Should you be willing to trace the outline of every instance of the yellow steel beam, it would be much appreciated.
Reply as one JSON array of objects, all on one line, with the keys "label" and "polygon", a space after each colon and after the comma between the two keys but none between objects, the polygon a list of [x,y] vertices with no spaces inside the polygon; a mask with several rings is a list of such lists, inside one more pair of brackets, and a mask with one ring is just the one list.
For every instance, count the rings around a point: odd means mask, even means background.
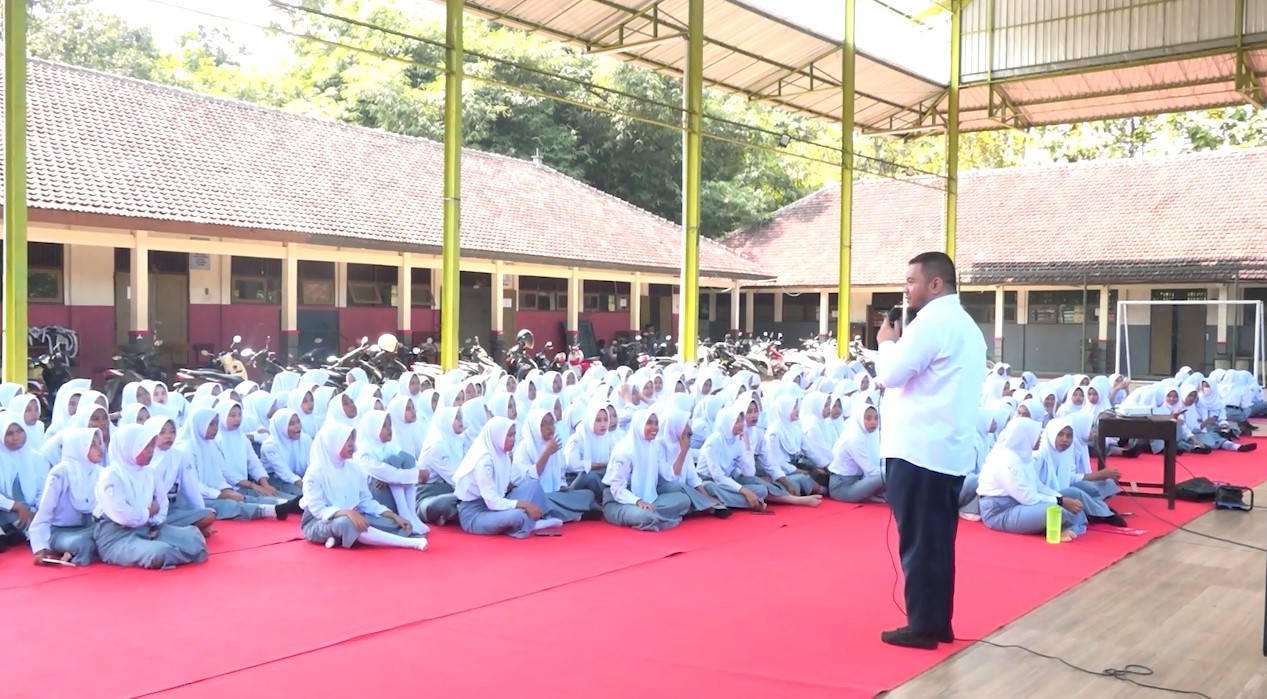
[{"label": "yellow steel beam", "polygon": [[838,358],[847,358],[850,338],[850,316],[852,283],[851,272],[852,199],[853,191],[853,161],[855,117],[856,44],[855,40],[856,20],[856,0],[844,0],[844,32],[842,42],[842,118],[841,122],[842,154],[840,193],[840,219],[838,271],[836,346]]},{"label": "yellow steel beam", "polygon": [[680,284],[679,351],[682,361],[695,360],[698,343],[699,258],[698,244],[700,220],[700,189],[702,173],[703,54],[704,34],[704,0],[688,0],[686,73],[683,83],[683,98],[685,118],[685,128],[683,136],[683,254],[682,278]]},{"label": "yellow steel beam", "polygon": [[4,6],[4,66],[5,174],[3,316],[4,347],[3,364],[5,380],[25,387],[28,370],[27,363],[27,191],[26,168],[27,159],[26,100],[27,52],[26,38],[27,24],[27,2],[11,0]]},{"label": "yellow steel beam", "polygon": [[[442,278],[441,285],[441,366],[447,370],[458,366],[459,335],[460,261],[460,204],[462,129],[463,23],[463,0],[446,0],[446,34],[444,144]],[[494,280],[493,291],[500,290],[500,280]]]}]

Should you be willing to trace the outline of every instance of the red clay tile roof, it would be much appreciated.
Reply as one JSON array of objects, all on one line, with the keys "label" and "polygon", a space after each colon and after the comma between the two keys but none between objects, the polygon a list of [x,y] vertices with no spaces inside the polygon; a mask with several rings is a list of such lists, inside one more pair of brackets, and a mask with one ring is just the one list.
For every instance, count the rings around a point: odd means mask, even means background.
[{"label": "red clay tile roof", "polygon": [[[1091,282],[1230,281],[1240,268],[1242,279],[1267,277],[1267,218],[1261,211],[1262,190],[1267,180],[1267,149],[1238,149],[1154,159],[1108,160],[963,173],[959,187],[957,260],[964,283],[1080,283],[1084,273]],[[854,184],[853,283],[860,285],[895,285],[901,281],[905,260],[926,249],[942,249],[944,193],[909,181],[869,180]],[[777,276],[779,286],[834,286],[836,282],[839,189],[833,185],[777,212],[768,223],[730,234],[723,241]]]},{"label": "red clay tile roof", "polygon": [[[32,60],[29,66],[29,203],[35,208],[341,237],[401,247],[439,247],[442,234],[442,143],[311,118],[51,62]],[[680,266],[681,237],[679,226],[555,171],[513,158],[464,150],[462,174],[462,248],[486,259],[505,256],[584,266],[622,267],[676,272]],[[756,264],[712,241],[701,241],[701,269],[719,276],[762,277]]]}]

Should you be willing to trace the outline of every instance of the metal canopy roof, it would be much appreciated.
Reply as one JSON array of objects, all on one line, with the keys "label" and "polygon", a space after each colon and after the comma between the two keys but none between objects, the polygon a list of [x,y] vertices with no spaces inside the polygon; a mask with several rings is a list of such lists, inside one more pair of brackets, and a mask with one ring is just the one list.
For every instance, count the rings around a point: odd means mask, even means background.
[{"label": "metal canopy roof", "polygon": [[[711,87],[773,104],[790,111],[836,122],[841,121],[841,40],[792,23],[737,0],[709,0],[705,9],[704,82]],[[506,25],[539,32],[598,53],[609,53],[655,70],[680,75],[685,68],[687,0],[465,0],[469,11]],[[861,52],[856,59],[856,122],[862,130],[881,131],[912,128],[934,110],[946,86]]]},{"label": "metal canopy roof", "polygon": [[[1264,106],[1267,81],[1267,0],[1112,0],[1087,6],[1062,0],[965,0],[962,17],[961,130],[968,131],[1014,128],[1246,104]],[[706,85],[816,118],[840,121],[841,28],[819,20],[814,29],[759,8],[763,0],[707,0],[705,14],[704,78]],[[680,75],[684,67],[686,0],[465,0],[470,12],[508,25],[539,32],[598,53],[608,53],[655,70]],[[860,50],[856,65],[856,124],[863,133],[912,134],[944,131],[947,80],[932,79]],[[860,0],[917,23],[948,0]],[[868,29],[859,18],[860,44]]]}]

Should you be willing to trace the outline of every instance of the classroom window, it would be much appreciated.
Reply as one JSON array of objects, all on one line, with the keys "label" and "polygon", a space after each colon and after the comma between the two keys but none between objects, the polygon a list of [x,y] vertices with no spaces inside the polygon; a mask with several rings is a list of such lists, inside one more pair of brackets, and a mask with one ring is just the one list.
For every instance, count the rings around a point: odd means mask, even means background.
[{"label": "classroom window", "polygon": [[351,263],[347,264],[347,274],[348,306],[378,306],[395,305],[395,288],[399,279],[399,268],[390,266]]},{"label": "classroom window", "polygon": [[61,244],[41,243],[28,243],[28,302],[59,304],[64,302],[64,248]]},{"label": "classroom window", "polygon": [[[977,323],[984,324],[994,324],[996,315],[997,292],[993,291],[985,292],[960,292],[959,295],[962,306]],[[1004,322],[1016,322],[1017,304],[1017,291],[1004,291]]]},{"label": "classroom window", "polygon": [[628,311],[630,307],[630,290],[631,284],[627,282],[615,282],[591,280],[581,282],[585,301],[584,311],[589,312],[621,312]]},{"label": "classroom window", "polygon": [[[1068,291],[1031,291],[1028,296],[1029,324],[1078,324],[1091,321],[1094,316],[1087,316],[1083,305],[1084,293],[1081,289]],[[1098,291],[1087,291],[1086,296],[1087,306],[1094,309],[1098,303]]]},{"label": "classroom window", "polygon": [[232,303],[251,303],[280,304],[282,297],[281,279],[282,273],[282,261],[277,259],[253,258],[236,256],[231,258]]},{"label": "classroom window", "polygon": [[567,286],[567,279],[543,277],[520,276],[518,280],[518,308],[522,310],[566,310]]},{"label": "classroom window", "polygon": [[335,275],[335,263],[309,260],[302,260],[297,262],[297,270],[299,278],[299,304],[309,306],[334,306],[336,302],[334,279]]},{"label": "classroom window", "polygon": [[434,307],[435,303],[432,282],[432,270],[428,268],[411,268],[411,307]]}]

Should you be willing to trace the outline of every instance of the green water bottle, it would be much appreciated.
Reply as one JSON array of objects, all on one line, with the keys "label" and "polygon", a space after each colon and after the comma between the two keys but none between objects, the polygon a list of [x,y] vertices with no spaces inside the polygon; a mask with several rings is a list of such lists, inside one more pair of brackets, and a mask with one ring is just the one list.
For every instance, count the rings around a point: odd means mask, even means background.
[{"label": "green water bottle", "polygon": [[1046,541],[1050,544],[1059,544],[1061,541],[1062,529],[1062,508],[1058,505],[1050,505],[1046,511]]}]

